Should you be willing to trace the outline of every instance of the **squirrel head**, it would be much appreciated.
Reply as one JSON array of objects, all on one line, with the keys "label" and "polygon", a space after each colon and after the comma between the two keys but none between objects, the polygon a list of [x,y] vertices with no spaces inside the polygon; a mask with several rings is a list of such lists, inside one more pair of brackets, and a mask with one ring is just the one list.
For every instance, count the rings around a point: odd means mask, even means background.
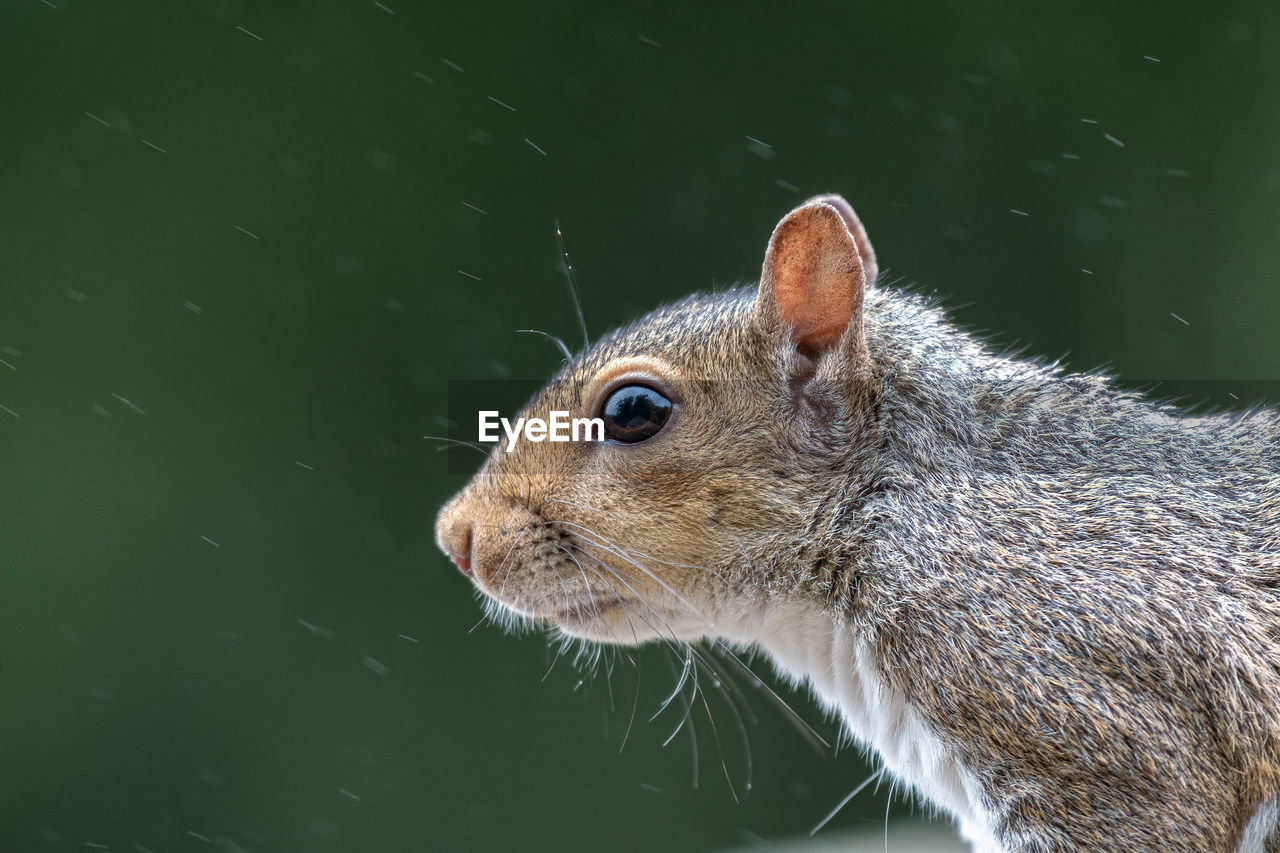
[{"label": "squirrel head", "polygon": [[605,421],[604,441],[518,442],[511,452],[497,445],[468,485],[441,509],[436,526],[438,544],[487,597],[492,613],[511,623],[548,620],[569,636],[627,645],[657,638],[692,640],[745,623],[774,598],[831,594],[843,568],[821,549],[829,514],[847,507],[857,454],[869,444],[865,429],[874,398],[873,367],[863,325],[864,293],[878,275],[875,257],[862,225],[843,197],[817,196],[784,216],[770,237],[758,288],[689,297],[613,332],[564,367],[526,406],[521,416],[548,419],[552,411]]}]

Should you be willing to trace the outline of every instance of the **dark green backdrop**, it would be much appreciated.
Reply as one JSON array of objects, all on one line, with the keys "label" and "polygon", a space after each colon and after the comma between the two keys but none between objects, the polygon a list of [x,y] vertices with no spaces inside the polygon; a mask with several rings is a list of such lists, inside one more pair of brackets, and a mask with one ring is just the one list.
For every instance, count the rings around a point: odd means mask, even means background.
[{"label": "dark green backdrop", "polygon": [[[1247,380],[1279,377],[1280,7],[1273,3],[829,4],[486,3],[6,0],[0,17],[0,849],[147,850],[696,850],[805,832],[868,772],[851,750],[822,759],[755,690],[754,789],[735,805],[708,722],[699,720],[699,787],[686,734],[661,748],[679,714],[647,721],[672,679],[662,654],[641,654],[639,721],[619,756],[638,676],[631,665],[583,682],[536,637],[511,638],[483,626],[469,587],[433,546],[435,509],[463,480],[421,435],[440,431],[448,379],[545,376],[559,356],[522,327],[575,335],[551,223],[562,221],[594,334],[686,291],[754,277],[772,224],[808,193],[840,190],[857,205],[889,274],[949,296],[959,321],[1086,369],[1105,363],[1132,379],[1217,379],[1196,392],[1221,403]],[[721,707],[722,750],[738,796],[744,795],[745,753]],[[835,825],[882,821],[887,790],[860,796]],[[823,733],[834,731],[798,696],[792,700]]]}]

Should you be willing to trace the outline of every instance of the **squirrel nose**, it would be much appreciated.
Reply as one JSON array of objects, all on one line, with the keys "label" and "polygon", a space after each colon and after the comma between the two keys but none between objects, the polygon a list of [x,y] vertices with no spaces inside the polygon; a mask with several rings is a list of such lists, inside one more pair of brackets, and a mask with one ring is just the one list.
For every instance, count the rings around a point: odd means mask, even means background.
[{"label": "squirrel nose", "polygon": [[436,521],[436,540],[441,549],[466,577],[474,579],[475,574],[473,567],[473,525],[470,519],[475,509],[470,505],[464,494],[459,494],[440,509]]},{"label": "squirrel nose", "polygon": [[449,538],[454,540],[443,543],[446,554],[457,566],[464,575],[470,578],[474,578],[474,572],[472,568],[472,529],[470,524],[461,525],[453,531],[454,536]]}]

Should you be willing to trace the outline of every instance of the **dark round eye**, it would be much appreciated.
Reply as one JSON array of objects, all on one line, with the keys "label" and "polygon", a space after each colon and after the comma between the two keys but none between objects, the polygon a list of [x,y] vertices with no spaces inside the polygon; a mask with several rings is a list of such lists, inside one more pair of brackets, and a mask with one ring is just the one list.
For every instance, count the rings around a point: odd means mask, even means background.
[{"label": "dark round eye", "polygon": [[615,390],[603,401],[600,416],[603,421],[605,437],[622,443],[635,443],[643,441],[657,434],[669,420],[673,407],[672,402],[654,389],[641,385],[626,385]]}]

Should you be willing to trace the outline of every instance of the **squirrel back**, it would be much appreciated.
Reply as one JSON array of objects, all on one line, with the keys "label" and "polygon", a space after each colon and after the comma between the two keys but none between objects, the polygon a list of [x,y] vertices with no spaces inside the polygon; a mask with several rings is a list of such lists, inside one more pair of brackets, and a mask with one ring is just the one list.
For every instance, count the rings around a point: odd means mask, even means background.
[{"label": "squirrel back", "polygon": [[842,197],[822,195],[789,213],[773,232],[758,287],[687,298],[614,332],[566,365],[526,407],[528,416],[558,410],[604,420],[605,441],[496,447],[472,482],[439,513],[437,540],[486,595],[491,612],[513,623],[550,622],[563,634],[605,644],[715,637],[766,651],[784,674],[802,683],[899,777],[955,820],[978,850],[1276,851],[1280,790],[1280,415],[1270,409],[1193,417],[1115,386],[1112,380],[993,352],[921,297],[878,286],[876,258],[861,223]]}]

